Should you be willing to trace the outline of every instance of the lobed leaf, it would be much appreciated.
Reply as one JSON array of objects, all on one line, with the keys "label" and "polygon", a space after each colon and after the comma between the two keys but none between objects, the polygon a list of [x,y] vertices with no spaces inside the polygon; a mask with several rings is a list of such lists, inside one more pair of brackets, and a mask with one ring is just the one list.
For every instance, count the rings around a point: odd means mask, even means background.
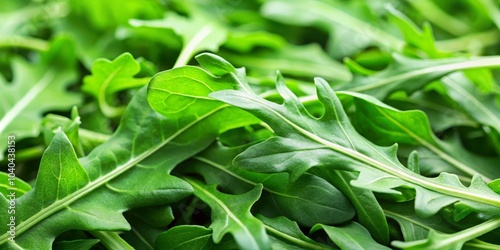
[{"label": "lobed leaf", "polygon": [[211,217],[212,219],[210,228],[213,230],[213,239],[215,243],[221,242],[222,238],[228,233],[232,234],[240,249],[270,249],[269,238],[265,232],[265,228],[262,222],[253,216],[250,211],[251,207],[260,197],[262,189],[262,185],[258,185],[253,189],[245,194],[237,195],[230,195],[222,193],[218,191],[216,185],[207,186],[195,180],[185,179],[194,189],[194,194],[212,208]]},{"label": "lobed leaf", "polygon": [[[399,162],[396,156],[397,146],[387,147],[380,147],[362,137],[353,127],[335,94],[324,80],[316,79],[318,98],[325,108],[324,115],[320,118],[312,117],[299,100],[285,85],[283,81],[279,76],[277,88],[284,100],[283,106],[276,104],[244,91],[228,90],[220,91],[210,95],[252,113],[267,123],[275,131],[278,136],[269,139],[264,142],[251,147],[235,158],[235,164],[248,170],[259,172],[290,172],[292,180],[297,178],[311,167],[322,167],[334,170],[343,169],[360,172],[358,179],[350,184],[379,192],[397,195],[403,195],[397,188],[411,188],[416,190],[416,201],[415,206],[418,213],[424,216],[429,216],[434,214],[444,207],[459,202],[464,204],[474,210],[499,216],[500,196],[487,187],[478,175],[474,176],[470,187],[463,186],[455,175],[443,174],[436,178],[427,178],[419,175],[408,169]],[[277,162],[271,165],[267,162]]]},{"label": "lobed leaf", "polygon": [[[20,58],[12,58],[12,65],[14,77],[12,83],[7,83],[3,77],[0,77],[0,93],[2,93],[2,98],[0,101],[0,141],[7,141],[7,136],[11,135],[15,135],[17,141],[26,138],[38,136],[40,129],[41,116],[45,112],[55,110],[64,110],[81,103],[81,96],[76,93],[69,92],[65,89],[76,80],[76,60],[72,43],[66,38],[61,37],[52,41],[50,50],[41,54],[40,61],[36,64],[31,64]],[[7,143],[0,144],[0,160],[4,159],[4,153]]]}]

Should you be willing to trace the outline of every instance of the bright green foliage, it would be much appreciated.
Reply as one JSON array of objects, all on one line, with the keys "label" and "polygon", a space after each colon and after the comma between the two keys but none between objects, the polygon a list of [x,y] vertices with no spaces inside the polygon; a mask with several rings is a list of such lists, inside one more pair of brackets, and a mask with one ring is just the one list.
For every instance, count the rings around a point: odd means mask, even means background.
[{"label": "bright green foliage", "polygon": [[262,189],[261,185],[257,186],[248,193],[235,196],[222,193],[216,190],[216,185],[206,186],[194,180],[186,180],[194,187],[194,194],[210,206],[212,210],[211,214],[212,222],[210,227],[213,231],[213,239],[215,243],[219,243],[226,233],[232,233],[240,249],[270,249],[268,236],[266,235],[263,223],[253,216],[250,212],[252,205],[257,201],[260,196]]},{"label": "bright green foliage", "polygon": [[322,229],[326,232],[332,241],[337,245],[343,249],[376,249],[385,250],[390,248],[384,246],[379,244],[373,240],[367,230],[357,223],[353,222],[344,226],[335,227],[331,226],[327,226],[319,224],[315,226],[311,229],[313,232]]},{"label": "bright green foliage", "polygon": [[[76,62],[71,41],[63,38],[60,38],[52,43],[50,51],[43,53],[37,65],[33,65],[18,57],[12,58],[12,65],[14,77],[12,82],[8,83],[4,78],[0,77],[0,92],[2,95],[0,109],[0,140],[6,143],[8,135],[15,134],[17,140],[29,137],[34,137],[38,135],[40,131],[40,123],[43,113],[52,110],[62,110],[67,109],[81,102],[80,94],[68,92],[66,88],[75,82],[76,78],[75,72]],[[3,159],[7,143],[0,144],[0,159]]]},{"label": "bright green foliage", "polygon": [[112,61],[105,59],[99,59],[95,61],[92,67],[92,75],[85,77],[82,90],[90,94],[97,99],[100,109],[106,116],[115,117],[123,113],[124,107],[114,107],[114,104],[110,104],[108,100],[113,98],[117,92],[133,88],[137,88],[146,85],[150,78],[134,78],[134,75],[138,74],[140,70],[140,64],[133,57],[130,53],[124,53]]},{"label": "bright green foliage", "polygon": [[500,78],[500,25],[500,5],[494,1],[382,0],[262,0],[232,1],[181,0],[64,0],[42,1],[0,1],[0,182],[0,249],[179,249],[256,249],[291,250],[314,249],[500,249]]}]

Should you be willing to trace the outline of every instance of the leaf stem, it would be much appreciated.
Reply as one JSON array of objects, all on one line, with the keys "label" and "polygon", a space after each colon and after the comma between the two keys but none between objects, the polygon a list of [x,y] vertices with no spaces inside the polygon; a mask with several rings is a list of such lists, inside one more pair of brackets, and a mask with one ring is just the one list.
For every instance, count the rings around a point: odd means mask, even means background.
[{"label": "leaf stem", "polygon": [[213,29],[212,25],[209,24],[202,27],[193,37],[187,44],[184,45],[173,67],[174,68],[180,67],[186,65],[192,57],[196,50],[197,45],[211,33]]},{"label": "leaf stem", "polygon": [[11,47],[27,49],[41,51],[47,51],[49,48],[49,42],[46,41],[41,39],[31,37],[19,36],[11,36],[0,39],[0,49],[3,48],[7,48]]},{"label": "leaf stem", "polygon": [[124,250],[133,250],[135,249],[131,246],[115,232],[107,231],[91,231],[90,233],[100,240],[100,241],[103,245],[109,249]]},{"label": "leaf stem", "polygon": [[412,0],[407,1],[428,20],[438,27],[454,35],[459,36],[467,33],[470,31],[470,27],[465,23],[451,15],[450,15],[437,6],[433,1],[427,0]]},{"label": "leaf stem", "polygon": [[264,225],[266,230],[267,231],[272,234],[287,241],[291,242],[297,246],[301,247],[305,249],[326,250],[337,249],[335,248],[326,246],[318,244],[314,244],[291,236],[273,228],[267,225]]}]

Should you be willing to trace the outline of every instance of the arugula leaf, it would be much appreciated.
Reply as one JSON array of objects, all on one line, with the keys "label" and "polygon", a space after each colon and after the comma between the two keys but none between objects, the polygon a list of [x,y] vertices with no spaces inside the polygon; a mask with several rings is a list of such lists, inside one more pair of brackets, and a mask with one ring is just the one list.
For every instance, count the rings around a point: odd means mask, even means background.
[{"label": "arugula leaf", "polygon": [[[472,177],[475,173],[480,173],[484,179],[488,182],[500,176],[500,172],[496,171],[494,166],[487,168],[477,168],[473,167],[484,158],[457,149],[454,146],[447,144],[436,137],[430,127],[428,119],[423,112],[417,110],[405,111],[400,111],[382,103],[376,99],[366,95],[350,92],[342,92],[341,95],[353,96],[356,109],[353,116],[354,117],[357,130],[372,141],[384,145],[389,145],[395,142],[405,144],[416,145],[420,145],[426,148],[447,163],[460,172]],[[485,164],[480,165],[485,167]]]},{"label": "arugula leaf", "polygon": [[116,117],[122,114],[125,108],[126,107],[114,107],[109,101],[117,92],[129,89],[136,88],[146,85],[149,81],[149,78],[134,78],[133,76],[139,73],[140,69],[140,65],[133,57],[130,53],[124,53],[111,61],[102,58],[95,61],[92,67],[92,75],[86,76],[82,88],[83,91],[90,94],[97,99],[101,111],[108,117]]},{"label": "arugula leaf", "polygon": [[438,51],[435,45],[434,37],[432,32],[432,28],[429,23],[424,23],[422,30],[419,29],[409,18],[399,11],[393,7],[389,5],[387,8],[390,14],[389,16],[393,22],[399,27],[405,38],[407,42],[407,46],[405,48],[405,52],[409,53],[410,55],[414,55],[422,57],[420,52],[411,50],[419,50],[425,53],[428,57],[433,58],[437,58],[446,57],[451,54]]},{"label": "arugula leaf", "polygon": [[350,184],[352,181],[356,180],[358,176],[354,173],[343,171],[333,171],[322,169],[311,169],[312,172],[320,176],[334,185],[344,194],[348,197],[356,211],[357,218],[360,224],[365,227],[376,241],[386,245],[389,241],[389,228],[383,211],[372,191],[354,186]]},{"label": "arugula leaf", "polygon": [[[10,177],[9,179],[9,173],[0,172],[0,193],[4,195],[3,196],[7,197],[7,195],[9,195],[11,191],[14,191],[16,197],[19,197],[24,194],[30,190],[31,190],[31,186],[27,183],[19,178],[15,178],[11,183],[13,174],[10,174],[11,179]],[[16,190],[11,190],[14,186]]]},{"label": "arugula leaf", "polygon": [[396,241],[392,242],[392,245],[402,249],[412,249],[416,250],[425,248],[426,249],[436,249],[457,250],[461,249],[465,242],[474,239],[479,236],[496,228],[500,227],[500,219],[496,218],[488,221],[471,228],[455,233],[451,234],[447,234],[439,233],[433,230],[430,230],[428,238],[423,240],[408,242],[404,242]]},{"label": "arugula leaf", "polygon": [[[9,85],[4,78],[0,77],[0,91],[3,97],[0,101],[0,141],[7,141],[7,136],[12,134],[16,136],[16,140],[37,136],[40,131],[41,116],[45,112],[53,110],[64,110],[81,103],[81,94],[69,92],[65,89],[76,80],[76,74],[75,70],[76,64],[73,47],[70,41],[62,37],[51,42],[51,50],[41,54],[40,60],[37,65],[31,64],[20,58],[12,58],[12,64],[14,75],[14,79]],[[7,143],[2,143],[0,146],[0,160],[4,158],[4,153]]]},{"label": "arugula leaf", "polygon": [[226,40],[227,31],[219,22],[199,8],[192,4],[189,4],[191,12],[189,18],[180,15],[174,12],[167,12],[165,18],[161,20],[141,20],[133,19],[129,21],[132,26],[137,27],[150,27],[171,29],[181,37],[183,41],[183,47],[177,60],[174,67],[178,67],[187,64],[194,55],[204,50],[217,51],[219,46]]},{"label": "arugula leaf", "polygon": [[243,55],[224,52],[219,52],[220,55],[233,63],[237,65],[243,65],[253,72],[257,72],[263,75],[272,75],[277,69],[284,73],[299,77],[311,77],[318,76],[333,80],[342,81],[349,81],[352,77],[345,67],[329,57],[323,52],[319,46],[312,44],[311,45],[297,46],[288,45],[274,50],[265,50]]},{"label": "arugula leaf", "polygon": [[269,244],[269,240],[262,222],[253,216],[250,211],[251,207],[261,195],[262,187],[260,184],[250,191],[244,194],[238,195],[230,195],[222,193],[218,191],[216,185],[207,186],[195,180],[189,179],[185,179],[194,189],[194,194],[210,206],[212,210],[212,220],[210,228],[213,230],[213,238],[215,243],[219,243],[225,234],[230,233],[232,234],[240,249],[270,249]]},{"label": "arugula leaf", "polygon": [[[260,172],[289,172],[293,180],[312,167],[323,167],[337,169],[344,169],[361,172],[358,179],[350,184],[379,192],[397,195],[403,194],[395,188],[410,187],[416,191],[416,197],[415,206],[418,213],[424,216],[431,216],[444,207],[458,202],[475,210],[497,216],[500,205],[500,196],[487,187],[485,183],[476,174],[472,180],[470,187],[463,186],[455,175],[443,173],[436,178],[427,178],[414,173],[403,166],[396,157],[396,146],[388,147],[379,147],[358,134],[350,123],[347,116],[335,94],[324,80],[317,78],[315,82],[317,87],[318,98],[325,108],[325,114],[320,119],[312,117],[298,99],[284,84],[283,80],[279,75],[277,86],[278,91],[285,100],[283,106],[267,101],[253,94],[243,91],[229,90],[214,92],[211,96],[249,111],[267,123],[275,131],[278,136],[269,139],[264,142],[251,147],[235,158],[235,164],[248,170]],[[267,162],[276,162],[271,166]]]},{"label": "arugula leaf", "polygon": [[[398,52],[403,46],[403,42],[385,31],[383,26],[377,25],[380,22],[375,22],[373,16],[366,13],[371,13],[363,4],[354,3],[348,8],[334,1],[311,1],[305,2],[296,0],[294,1],[272,0],[266,2],[262,7],[261,11],[263,16],[282,22],[301,26],[312,25],[316,26],[331,33],[329,53],[337,58],[351,55],[363,49],[372,44],[377,44]],[[360,12],[365,15],[357,15]]]},{"label": "arugula leaf", "polygon": [[273,250],[274,249],[281,247],[281,249],[330,249],[332,248],[322,244],[319,244],[308,237],[304,235],[296,223],[283,216],[274,218],[268,218],[258,214],[257,218],[265,224],[266,230],[270,235],[272,241],[275,236],[277,241],[279,238],[279,244],[278,241],[272,243]]},{"label": "arugula leaf", "polygon": [[423,60],[410,58],[397,54],[393,54],[393,63],[384,70],[372,75],[364,77],[355,75],[352,81],[336,86],[334,90],[345,90],[355,92],[361,92],[372,96],[378,99],[383,99],[397,90],[402,90],[410,93],[421,88],[432,81],[440,78],[452,72],[469,69],[488,68],[495,68],[500,67],[500,61],[497,56],[484,57],[462,58],[457,57],[453,58]]},{"label": "arugula leaf", "polygon": [[493,94],[484,94],[469,80],[461,73],[454,73],[442,79],[442,84],[451,98],[466,111],[474,119],[481,124],[483,124],[491,127],[500,133],[500,107],[497,102],[497,95]]},{"label": "arugula leaf", "polygon": [[233,240],[226,238],[228,237],[223,238],[219,244],[214,243],[212,239],[213,235],[212,233],[212,229],[206,228],[202,226],[192,225],[181,225],[172,228],[161,234],[157,239],[155,243],[155,249],[166,249],[164,250],[176,249],[180,250],[185,249],[200,249],[215,250],[222,249],[220,250],[229,249],[234,249],[235,245]]},{"label": "arugula leaf", "polygon": [[342,249],[357,249],[361,250],[366,249],[385,249],[391,249],[379,244],[373,240],[367,230],[359,224],[355,222],[352,222],[346,225],[337,227],[319,224],[315,226],[310,230],[313,232],[323,229],[328,235],[332,241]]},{"label": "arugula leaf", "polygon": [[[59,233],[72,228],[91,230],[126,230],[130,227],[121,214],[116,214],[116,211],[124,211],[134,207],[156,204],[165,204],[179,199],[189,194],[191,189],[185,183],[174,177],[167,174],[176,164],[195,154],[210,144],[219,131],[255,121],[247,116],[240,116],[237,111],[230,114],[240,118],[232,122],[220,123],[227,117],[228,111],[219,111],[224,104],[203,109],[206,113],[197,112],[190,118],[184,115],[182,120],[164,117],[152,110],[146,102],[146,88],[142,88],[131,102],[122,118],[121,126],[107,142],[98,147],[86,157],[80,160],[84,170],[80,171],[80,182],[76,181],[77,176],[61,175],[61,179],[73,185],[64,195],[55,196],[58,192],[44,193],[43,182],[50,182],[53,177],[50,168],[62,163],[58,161],[59,157],[53,157],[61,152],[46,151],[46,161],[42,164],[37,184],[31,193],[22,196],[18,201],[18,209],[23,212],[17,217],[19,221],[16,242],[21,245],[31,245],[25,232],[30,231],[30,237],[40,237],[38,244],[49,245]],[[72,148],[68,141],[60,139],[56,142],[67,152]],[[165,75],[176,74],[177,70],[184,70],[180,68],[173,71],[158,75],[152,82],[160,81]],[[67,157],[72,160],[73,165],[80,166],[73,151]],[[193,108],[201,112],[204,103],[196,103]],[[93,207],[96,201],[106,202],[106,206]],[[40,225],[50,225],[51,231],[44,231]],[[63,169],[75,166],[65,164],[61,166],[65,173],[72,173]],[[0,237],[2,243],[7,242],[7,233]],[[96,215],[85,215],[89,208]],[[196,141],[198,146],[194,147],[186,141],[192,142]],[[142,183],[144,179],[150,179],[146,186]],[[2,222],[8,219],[2,216]],[[56,179],[55,183],[63,184]],[[60,186],[52,186],[55,190]],[[155,176],[153,180],[148,176]]]},{"label": "arugula leaf", "polygon": [[183,172],[198,173],[202,175],[208,184],[217,183],[228,190],[238,190],[234,193],[239,193],[237,182],[242,182],[248,184],[241,189],[248,190],[248,186],[255,187],[259,183],[263,184],[263,192],[260,202],[259,210],[264,213],[270,205],[275,205],[278,214],[285,215],[303,226],[312,226],[317,222],[332,224],[337,224],[345,222],[351,219],[354,215],[354,211],[345,196],[333,186],[317,176],[310,174],[305,174],[294,182],[290,182],[287,174],[262,174],[250,172],[232,166],[232,161],[234,157],[249,146],[245,146],[229,148],[218,145],[214,145],[193,158],[196,161],[189,161],[182,170]]}]

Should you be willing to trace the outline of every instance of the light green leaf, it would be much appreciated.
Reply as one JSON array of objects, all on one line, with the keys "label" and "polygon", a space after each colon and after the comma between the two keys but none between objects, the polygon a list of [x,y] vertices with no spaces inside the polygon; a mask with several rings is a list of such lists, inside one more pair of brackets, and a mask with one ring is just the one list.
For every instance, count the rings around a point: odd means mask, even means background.
[{"label": "light green leaf", "polygon": [[480,123],[491,127],[500,133],[500,108],[496,100],[497,95],[493,94],[484,94],[469,80],[461,73],[456,73],[442,79],[442,84],[446,89],[449,96],[473,118]]},{"label": "light green leaf", "polygon": [[410,93],[421,88],[432,81],[442,77],[453,72],[467,69],[488,68],[496,68],[500,67],[500,57],[495,56],[483,57],[462,58],[458,57],[443,59],[422,60],[409,58],[398,54],[393,54],[394,60],[392,64],[382,71],[372,75],[364,77],[360,76],[354,76],[353,80],[335,87],[336,90],[345,90],[355,92],[361,92],[382,100],[397,90],[403,90]]},{"label": "light green leaf", "polygon": [[[435,45],[434,37],[432,32],[432,28],[429,23],[424,23],[421,31],[407,16],[406,16],[401,12],[397,10],[393,7],[389,5],[388,8],[390,20],[398,26],[403,34],[407,42],[406,51],[409,55],[414,55],[425,58],[427,57],[432,58],[438,58],[450,56],[451,55],[438,51]],[[420,51],[412,51],[412,49],[414,50],[416,49]],[[422,52],[426,54],[422,56]]]},{"label": "light green leaf", "polygon": [[[75,105],[79,104],[81,100],[81,96],[76,93],[69,92],[65,89],[76,80],[76,75],[75,71],[76,63],[73,46],[69,40],[62,38],[52,41],[50,51],[41,54],[40,61],[36,64],[31,64],[18,57],[12,58],[12,65],[14,77],[12,82],[8,83],[0,75],[0,93],[2,93],[2,97],[0,101],[0,141],[7,141],[7,136],[11,135],[15,135],[17,141],[25,138],[38,136],[40,129],[41,116],[45,112],[53,110],[66,110]],[[0,145],[0,161],[4,157],[3,153],[7,145],[5,142]]]},{"label": "light green leaf", "polygon": [[[294,182],[290,182],[288,175],[284,173],[276,174],[266,174],[249,172],[233,166],[232,161],[234,157],[249,146],[235,147],[230,148],[217,144],[209,148],[193,158],[197,161],[191,161],[185,165],[193,170],[189,172],[199,173],[206,178],[208,184],[217,183],[228,190],[236,190],[235,193],[239,193],[238,182],[242,182],[248,186],[254,187],[260,183],[263,187],[265,199],[270,201],[265,207],[275,204],[278,214],[286,216],[303,226],[312,226],[316,223],[337,224],[345,222],[351,219],[354,215],[354,211],[349,202],[344,195],[333,186],[324,180],[312,174],[305,174]],[[266,210],[263,206],[258,208]]]},{"label": "light green leaf", "polygon": [[407,242],[402,242],[398,241],[392,242],[393,246],[403,249],[417,250],[421,249],[438,250],[459,250],[463,248],[464,243],[477,237],[481,236],[483,234],[500,227],[500,219],[497,218],[483,223],[456,233],[450,234],[439,233],[434,230],[430,230],[429,234],[427,239],[415,241]]},{"label": "light green leaf", "polygon": [[219,243],[228,232],[232,234],[240,249],[270,249],[269,239],[266,233],[263,223],[253,216],[250,211],[251,207],[260,197],[262,189],[262,185],[258,185],[253,189],[245,194],[237,195],[230,195],[222,193],[218,191],[216,185],[207,186],[195,180],[187,179],[188,182],[193,186],[195,195],[211,207],[211,217],[212,219],[210,228],[213,230],[213,239],[215,243]]},{"label": "light green leaf", "polygon": [[27,183],[19,178],[12,178],[15,177],[15,172],[11,174],[11,173],[0,172],[0,194],[2,194],[6,197],[13,192],[15,193],[15,197],[19,197],[21,196],[30,190],[31,190],[31,186]]},{"label": "light green leaf", "polygon": [[[397,51],[401,50],[404,42],[386,32],[383,26],[377,25],[378,21],[370,12],[366,5],[360,2],[349,4],[345,3],[341,4],[335,1],[310,1],[306,2],[298,0],[292,1],[276,0],[266,1],[261,10],[263,16],[288,24],[304,26],[309,26],[313,25],[322,29],[330,33],[329,51],[334,57],[339,58],[354,54],[370,45],[375,44]],[[356,13],[362,13],[361,15]]]},{"label": "light green leaf", "polygon": [[297,223],[283,216],[274,218],[268,218],[259,214],[257,218],[265,224],[266,230],[271,236],[272,244],[273,249],[315,249],[319,250],[332,249],[331,247],[316,242],[303,234]]},{"label": "light green leaf", "polygon": [[325,54],[319,46],[315,44],[298,46],[289,45],[273,50],[264,50],[248,54],[239,54],[229,53],[221,51],[219,54],[236,65],[243,65],[251,71],[264,75],[273,75],[277,69],[284,73],[298,77],[312,77],[319,76],[327,79],[341,81],[347,81],[351,80],[352,76],[348,70],[342,65]]},{"label": "light green leaf", "polygon": [[205,50],[216,52],[221,44],[225,42],[227,34],[227,30],[215,19],[194,5],[190,5],[190,17],[185,17],[173,12],[167,12],[165,18],[161,20],[141,20],[133,19],[129,21],[132,26],[137,27],[149,27],[171,29],[181,37],[183,41],[183,47],[174,67],[178,67],[187,64],[194,55]]},{"label": "light green leaf", "polygon": [[490,168],[484,167],[486,164],[481,164],[479,168],[474,166],[483,161],[485,157],[480,157],[464,150],[457,150],[457,145],[446,143],[438,139],[434,134],[431,129],[429,121],[424,113],[418,110],[400,111],[385,104],[370,96],[352,92],[342,92],[341,95],[353,96],[356,110],[353,115],[355,121],[356,129],[372,141],[381,145],[388,145],[395,143],[423,146],[452,167],[459,171],[458,172],[470,177],[479,172],[487,182],[500,177],[500,172],[496,171],[496,164],[491,164]]},{"label": "light green leaf", "polygon": [[194,225],[179,225],[181,226],[176,226],[161,234],[156,241],[154,247],[159,250],[176,250],[193,249],[216,250],[234,249],[236,247],[234,241],[226,237],[220,242],[218,244],[214,243],[213,238],[212,229],[209,229],[202,226]]},{"label": "light green leaf", "polygon": [[383,250],[389,250],[390,248],[384,246],[379,244],[375,241],[373,239],[365,228],[356,222],[352,222],[343,226],[331,226],[319,224],[315,226],[310,230],[313,232],[323,229],[328,235],[333,242],[342,249],[362,250],[366,249]]},{"label": "light green leaf", "polygon": [[127,52],[119,56],[112,61],[102,58],[95,61],[91,70],[93,75],[85,76],[82,88],[83,91],[90,94],[97,99],[101,111],[108,117],[115,117],[121,115],[126,107],[115,107],[113,103],[109,104],[109,100],[114,98],[117,92],[129,89],[136,88],[146,85],[150,78],[134,78],[134,75],[138,74],[140,70],[140,64],[135,60],[131,54]]}]

